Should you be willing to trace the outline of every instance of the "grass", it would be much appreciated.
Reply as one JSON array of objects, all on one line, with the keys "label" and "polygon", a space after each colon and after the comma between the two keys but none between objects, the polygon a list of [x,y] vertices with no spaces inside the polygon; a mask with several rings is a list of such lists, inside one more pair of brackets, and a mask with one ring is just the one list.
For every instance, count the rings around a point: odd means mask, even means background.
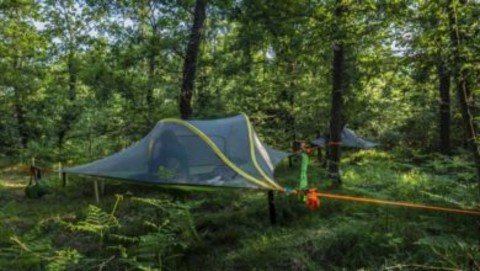
[{"label": "grass", "polygon": [[[49,177],[53,192],[39,200],[25,199],[22,192],[29,179],[8,167],[0,173],[0,266],[11,264],[12,236],[33,244],[28,237],[42,238],[51,242],[50,252],[39,249],[37,254],[46,255],[39,264],[28,265],[27,258],[19,258],[17,267],[46,269],[95,270],[100,266],[109,269],[131,269],[260,270],[317,270],[364,269],[408,270],[447,269],[462,270],[479,265],[480,254],[477,218],[473,217],[400,208],[333,201],[322,199],[320,209],[314,212],[308,211],[298,197],[278,194],[276,198],[279,224],[275,227],[269,224],[266,193],[250,191],[223,189],[213,192],[174,192],[153,186],[139,186],[117,182],[108,182],[106,193],[98,207],[108,215],[117,200],[116,194],[124,195],[115,214],[116,224],[107,230],[101,241],[97,235],[73,230],[68,225],[84,225],[88,219],[90,205],[94,205],[91,178],[72,178],[67,189],[60,188],[54,174]],[[342,161],[343,185],[336,193],[359,195],[461,208],[480,208],[477,191],[478,186],[467,173],[472,168],[463,155],[448,158],[441,156],[419,157],[419,154],[399,154],[394,151],[390,153],[379,151],[363,151],[347,153]],[[280,183],[294,187],[299,168],[290,169],[285,162],[275,171]],[[325,172],[317,162],[313,162],[308,173],[312,183],[321,187],[325,185]],[[199,240],[188,234],[191,225],[198,234]],[[147,203],[139,203],[134,197],[146,199]],[[68,258],[69,264],[60,264]]]}]

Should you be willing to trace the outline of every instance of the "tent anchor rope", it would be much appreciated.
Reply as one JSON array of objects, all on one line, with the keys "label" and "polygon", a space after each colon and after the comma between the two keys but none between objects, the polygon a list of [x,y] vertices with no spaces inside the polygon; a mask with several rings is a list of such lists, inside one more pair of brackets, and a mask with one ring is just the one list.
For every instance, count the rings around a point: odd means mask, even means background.
[{"label": "tent anchor rope", "polygon": [[[480,210],[453,208],[452,208],[420,204],[408,202],[387,200],[378,199],[365,197],[351,196],[336,194],[321,192],[317,192],[317,195],[321,198],[325,198],[337,200],[346,201],[366,203],[372,204],[387,205],[410,208],[427,210],[434,211],[451,213],[467,215],[471,215],[480,216]],[[282,190],[278,192],[282,192],[292,194],[305,194],[307,191],[297,190]]]}]

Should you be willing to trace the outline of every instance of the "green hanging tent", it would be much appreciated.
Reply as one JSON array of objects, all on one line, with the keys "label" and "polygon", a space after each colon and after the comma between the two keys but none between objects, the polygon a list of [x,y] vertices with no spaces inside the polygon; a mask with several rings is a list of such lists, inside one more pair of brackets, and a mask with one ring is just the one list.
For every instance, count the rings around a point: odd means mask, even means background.
[{"label": "green hanging tent", "polygon": [[161,184],[213,186],[277,190],[283,189],[274,180],[274,168],[282,159],[288,157],[288,153],[276,150],[261,142],[250,123],[246,115],[242,114],[233,117],[213,120],[191,120],[167,119],[160,121],[148,135],[132,146],[115,154],[88,164],[64,169],[62,172],[128,180],[138,182]]}]

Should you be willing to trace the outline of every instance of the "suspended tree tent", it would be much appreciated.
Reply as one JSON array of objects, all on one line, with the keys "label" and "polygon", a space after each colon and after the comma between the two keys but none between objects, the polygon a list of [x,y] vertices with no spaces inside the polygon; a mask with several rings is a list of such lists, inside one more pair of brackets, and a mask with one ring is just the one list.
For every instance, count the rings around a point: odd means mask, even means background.
[{"label": "suspended tree tent", "polygon": [[[355,148],[360,148],[367,149],[376,147],[380,145],[380,144],[363,139],[359,136],[352,130],[348,128],[344,127],[341,134],[342,146],[346,147]],[[320,147],[324,147],[328,140],[324,137],[320,136],[311,143]]]},{"label": "suspended tree tent", "polygon": [[[261,142],[252,127],[246,115],[242,114],[233,117],[213,120],[194,120],[186,121],[175,119],[167,119],[160,121],[148,135],[132,146],[122,151],[91,163],[75,167],[63,169],[62,173],[71,173],[127,180],[135,182],[158,184],[185,185],[263,189],[269,190],[270,219],[274,225],[276,219],[273,195],[273,190],[296,194],[302,194],[307,193],[308,198],[312,189],[308,191],[284,189],[275,182],[273,173],[276,165],[290,154],[272,148]],[[480,211],[429,206],[410,203],[349,196],[318,192],[314,188],[315,196],[339,200],[391,205],[440,211],[467,214],[480,215]],[[352,147],[352,138],[359,138],[350,129],[345,129],[341,136],[345,143]],[[376,143],[366,144],[364,140],[357,141],[353,140],[354,146],[371,146]],[[98,190],[96,196],[98,202]]]},{"label": "suspended tree tent", "polygon": [[148,135],[132,146],[115,154],[88,164],[64,169],[62,172],[120,179],[144,183],[230,187],[278,190],[282,188],[274,181],[274,167],[289,154],[276,150],[261,142],[250,123],[246,115],[242,114],[233,117],[213,120],[192,120],[186,121],[175,119],[167,119],[160,121]]}]

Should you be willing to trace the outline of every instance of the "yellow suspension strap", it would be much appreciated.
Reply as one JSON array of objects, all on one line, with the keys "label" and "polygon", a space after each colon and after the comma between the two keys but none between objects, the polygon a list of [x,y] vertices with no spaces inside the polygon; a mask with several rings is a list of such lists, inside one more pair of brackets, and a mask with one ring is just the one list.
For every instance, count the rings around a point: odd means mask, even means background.
[{"label": "yellow suspension strap", "polygon": [[[395,206],[411,208],[442,212],[453,213],[457,214],[470,215],[480,216],[480,210],[465,209],[455,208],[451,208],[419,204],[407,202],[386,200],[372,198],[352,196],[343,195],[320,192],[316,192],[316,194],[320,199],[321,197],[325,198],[344,201],[357,202],[372,204],[377,204]],[[308,191],[296,190],[283,190],[288,193],[295,194],[301,194],[308,193]]]}]

